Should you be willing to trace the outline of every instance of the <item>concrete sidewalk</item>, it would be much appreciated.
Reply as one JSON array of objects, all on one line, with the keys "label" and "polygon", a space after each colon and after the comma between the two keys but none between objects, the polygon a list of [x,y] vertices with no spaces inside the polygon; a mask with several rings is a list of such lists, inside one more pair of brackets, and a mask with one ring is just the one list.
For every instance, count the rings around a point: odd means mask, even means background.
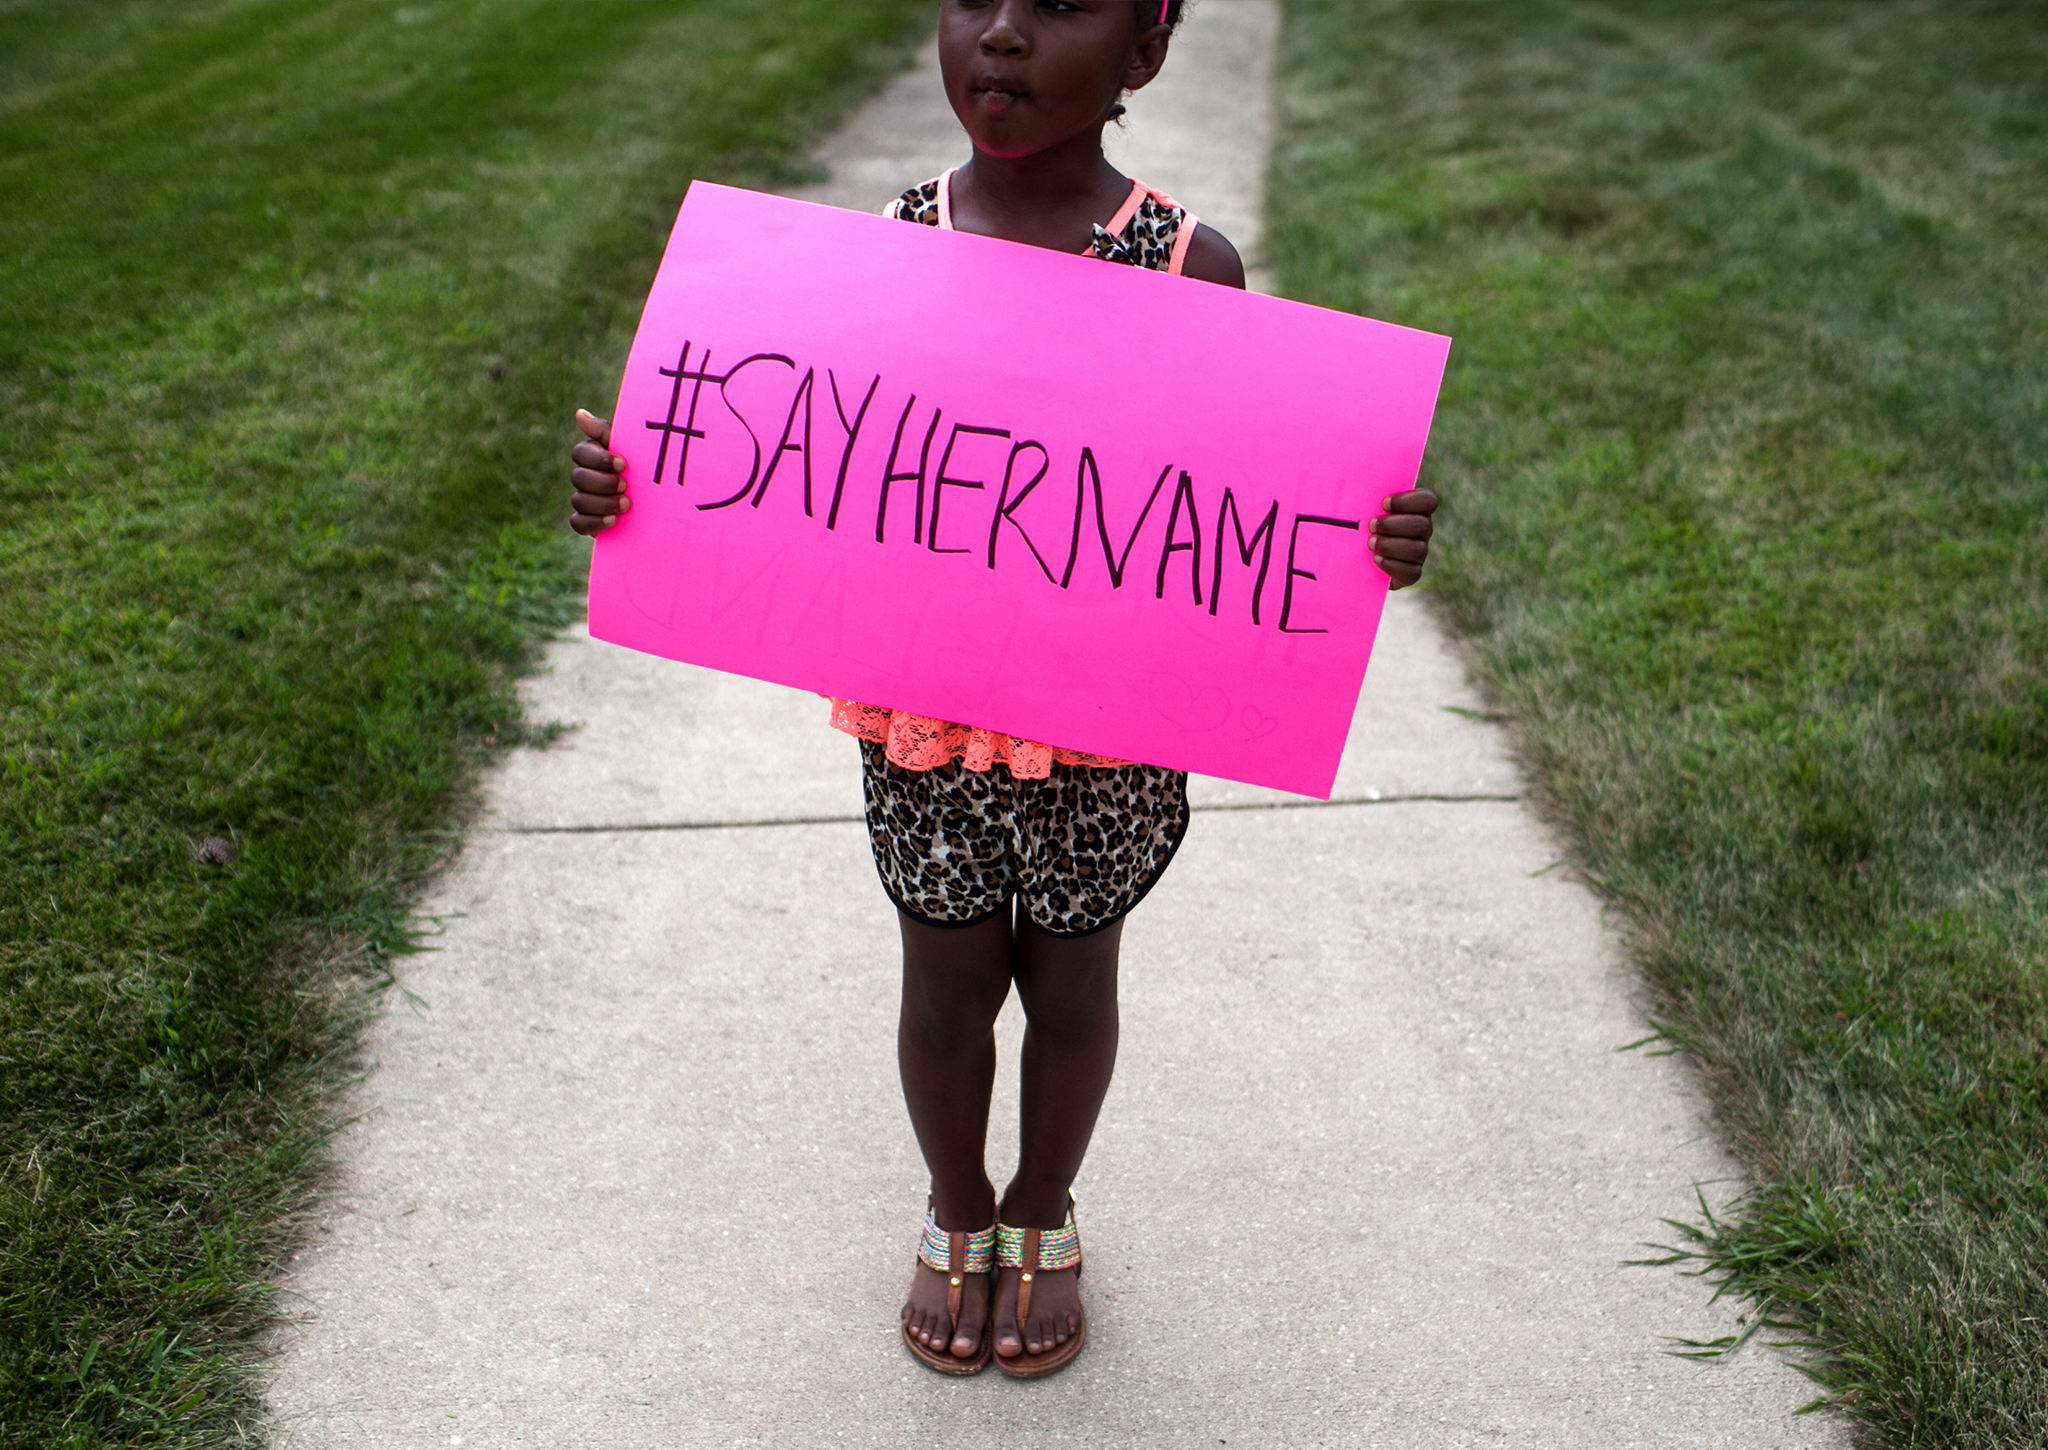
[{"label": "concrete sidewalk", "polygon": [[[1818,1447],[1847,1445],[1838,1425],[1791,1414],[1812,1390],[1766,1352],[1706,1365],[1665,1355],[1665,1336],[1712,1337],[1734,1327],[1697,1280],[1620,1265],[1691,1209],[1694,1181],[1734,1186],[1682,1061],[1616,1051],[1643,1034],[1629,973],[1591,895],[1562,872],[1493,727],[1423,601],[1401,594],[1391,604],[1332,806],[1204,780],[1187,846],[1126,931],[1123,1058],[1079,1192],[1092,1342],[1073,1368],[1044,1383],[940,1379],[905,1355],[895,1333],[925,1194],[895,1078],[896,940],[859,823],[858,756],[815,698],[565,638],[529,691],[536,716],[582,723],[550,751],[521,753],[493,778],[485,823],[424,910],[447,930],[372,1035],[361,1118],[341,1139],[342,1173],[291,1273],[269,1428],[283,1447],[1156,1446]],[[1118,161],[1254,247],[1276,8],[1268,0],[1204,0],[1160,86],[1137,97]],[[910,75],[835,141],[824,199],[870,208],[959,158],[961,142],[929,75]],[[1015,1122],[1013,1005],[991,1141],[996,1181],[1007,1173]]]}]

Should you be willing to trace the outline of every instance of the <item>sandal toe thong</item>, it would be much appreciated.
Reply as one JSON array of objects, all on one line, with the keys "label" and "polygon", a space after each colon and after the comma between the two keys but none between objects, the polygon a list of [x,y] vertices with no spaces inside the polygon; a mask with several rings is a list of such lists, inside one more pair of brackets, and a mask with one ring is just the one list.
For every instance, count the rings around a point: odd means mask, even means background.
[{"label": "sandal toe thong", "polygon": [[[1082,1269],[1082,1257],[1073,1200],[1070,1193],[1068,1223],[1048,1232],[1037,1228],[1019,1229],[999,1223],[995,1226],[995,1261],[998,1268],[1018,1268],[1020,1275],[1015,1315],[1020,1343],[1025,1341],[1025,1322],[1029,1312],[1036,1274],[1072,1268],[1078,1280]],[[1087,1317],[1083,1309],[1078,1327],[1066,1342],[1034,1354],[1027,1349],[1013,1357],[995,1356],[995,1364],[1004,1374],[1020,1378],[1040,1377],[1064,1368],[1079,1355],[1087,1339]]]},{"label": "sandal toe thong", "polygon": [[[917,1257],[925,1266],[948,1277],[948,1305],[949,1329],[945,1346],[935,1350],[914,1336],[907,1321],[900,1327],[905,1346],[920,1362],[939,1373],[960,1376],[976,1374],[987,1366],[993,1354],[992,1318],[984,1321],[979,1349],[973,1357],[962,1358],[951,1353],[950,1346],[959,1329],[966,1275],[991,1272],[997,1231],[995,1225],[973,1233],[940,1230],[929,1207]],[[992,1284],[988,1303],[993,1301]]]}]

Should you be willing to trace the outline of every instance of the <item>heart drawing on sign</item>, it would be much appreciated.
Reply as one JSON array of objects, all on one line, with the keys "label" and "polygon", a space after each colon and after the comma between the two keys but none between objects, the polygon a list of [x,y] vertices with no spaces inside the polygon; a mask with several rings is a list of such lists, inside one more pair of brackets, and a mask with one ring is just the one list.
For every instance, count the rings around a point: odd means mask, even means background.
[{"label": "heart drawing on sign", "polygon": [[1260,740],[1273,733],[1280,726],[1278,718],[1267,715],[1255,705],[1247,705],[1240,714],[1240,721],[1249,740]]},{"label": "heart drawing on sign", "polygon": [[1229,697],[1223,690],[1215,686],[1207,686],[1198,690],[1187,681],[1173,675],[1154,675],[1148,685],[1151,705],[1165,718],[1191,732],[1209,731],[1217,728],[1227,720],[1229,712]]}]

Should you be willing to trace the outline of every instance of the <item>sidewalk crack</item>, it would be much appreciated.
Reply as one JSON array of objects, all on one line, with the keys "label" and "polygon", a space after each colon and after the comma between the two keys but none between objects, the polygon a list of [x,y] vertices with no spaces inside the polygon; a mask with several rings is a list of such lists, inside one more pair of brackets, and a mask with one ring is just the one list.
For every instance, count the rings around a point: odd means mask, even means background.
[{"label": "sidewalk crack", "polygon": [[[480,834],[511,836],[569,835],[682,832],[790,828],[827,825],[865,824],[863,815],[839,814],[732,820],[496,827],[484,829]],[[1418,793],[1333,798],[1325,802],[1313,799],[1227,802],[1191,806],[1194,814],[1263,812],[1420,803],[1516,803],[1522,799],[1518,794],[1481,793],[1465,794]]]}]

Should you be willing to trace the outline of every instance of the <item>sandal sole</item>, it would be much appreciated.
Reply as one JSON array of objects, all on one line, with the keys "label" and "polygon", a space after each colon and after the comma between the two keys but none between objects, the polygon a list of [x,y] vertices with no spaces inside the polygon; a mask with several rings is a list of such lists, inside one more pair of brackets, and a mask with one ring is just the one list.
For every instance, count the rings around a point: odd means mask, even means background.
[{"label": "sandal sole", "polygon": [[1051,1351],[1034,1354],[1027,1352],[1012,1359],[994,1355],[995,1366],[1003,1373],[1013,1378],[1026,1379],[1048,1376],[1068,1366],[1079,1355],[1087,1340],[1088,1322],[1084,1312],[1080,1328],[1068,1342]]},{"label": "sandal sole", "polygon": [[956,1377],[972,1376],[984,1370],[993,1357],[992,1323],[985,1328],[981,1349],[975,1358],[964,1360],[947,1352],[934,1351],[910,1335],[907,1325],[901,1327],[901,1335],[904,1345],[919,1362],[935,1372]]}]

